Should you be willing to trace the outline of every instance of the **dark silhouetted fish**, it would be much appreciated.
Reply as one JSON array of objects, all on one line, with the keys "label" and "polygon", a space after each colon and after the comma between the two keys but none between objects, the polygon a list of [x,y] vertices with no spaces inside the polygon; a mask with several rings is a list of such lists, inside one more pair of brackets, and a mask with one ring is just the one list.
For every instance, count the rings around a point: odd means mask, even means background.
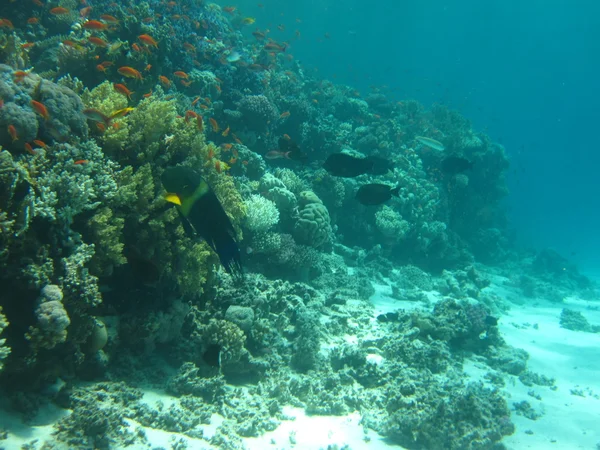
[{"label": "dark silhouetted fish", "polygon": [[394,187],[384,184],[366,184],[359,188],[356,194],[356,198],[362,205],[379,205],[391,199],[392,196],[398,196],[399,186]]},{"label": "dark silhouetted fish", "polygon": [[205,350],[202,355],[202,358],[207,365],[214,367],[221,367],[221,346],[217,344],[210,344]]},{"label": "dark silhouetted fish", "polygon": [[365,158],[359,158],[346,153],[335,153],[330,155],[323,164],[323,168],[331,174],[335,176],[352,178],[368,173],[376,175],[381,175],[387,173],[392,167],[391,163],[385,159],[373,156]]},{"label": "dark silhouetted fish", "polygon": [[449,175],[453,175],[461,173],[466,171],[472,168],[473,163],[466,159],[461,157],[454,156],[450,156],[442,160],[441,164],[441,168],[443,172]]},{"label": "dark silhouetted fish", "polygon": [[498,320],[497,318],[490,315],[489,315],[485,317],[485,323],[490,326],[497,326],[498,324]]},{"label": "dark silhouetted fish", "polygon": [[385,323],[388,322],[394,322],[399,320],[399,314],[396,312],[389,312],[387,313],[381,314],[376,317],[377,321]]},{"label": "dark silhouetted fish", "polygon": [[187,167],[166,168],[161,177],[162,184],[167,192],[165,199],[171,203],[175,204],[182,220],[182,224],[186,232],[192,236],[202,237],[217,254],[222,265],[228,273],[239,276],[243,276],[239,247],[235,237],[235,231],[230,220],[212,189],[199,173]]}]

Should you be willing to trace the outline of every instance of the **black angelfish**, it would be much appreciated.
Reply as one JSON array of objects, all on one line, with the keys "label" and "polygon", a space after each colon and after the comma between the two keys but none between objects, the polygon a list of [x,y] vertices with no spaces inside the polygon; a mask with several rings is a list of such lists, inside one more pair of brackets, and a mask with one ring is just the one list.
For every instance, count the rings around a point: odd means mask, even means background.
[{"label": "black angelfish", "polygon": [[183,227],[189,235],[202,237],[217,254],[222,265],[228,273],[239,276],[243,276],[240,253],[233,226],[216,195],[209,185],[198,172],[190,168],[181,166],[166,169],[161,176],[162,184],[167,192],[165,199],[169,202],[175,204],[182,220]]},{"label": "black angelfish", "polygon": [[399,190],[399,186],[394,187],[384,184],[378,184],[367,184],[360,187],[356,194],[356,198],[362,205],[379,205],[389,200],[394,196],[398,196]]},{"label": "black angelfish", "polygon": [[376,175],[381,175],[387,173],[392,167],[391,163],[385,159],[373,156],[365,158],[359,158],[346,153],[335,153],[328,156],[322,167],[331,174],[335,176],[351,178],[359,176],[368,173]]}]

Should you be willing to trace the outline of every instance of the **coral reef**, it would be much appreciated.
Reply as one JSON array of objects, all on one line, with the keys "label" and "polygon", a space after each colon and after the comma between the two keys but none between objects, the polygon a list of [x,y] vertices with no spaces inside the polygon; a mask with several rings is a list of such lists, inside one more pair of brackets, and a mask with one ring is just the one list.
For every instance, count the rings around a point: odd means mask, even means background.
[{"label": "coral reef", "polygon": [[[303,407],[310,415],[361,412],[364,426],[407,448],[496,449],[514,429],[500,386],[508,373],[525,383],[545,385],[553,381],[527,370],[528,353],[505,344],[496,323],[508,306],[489,288],[492,278],[483,264],[504,264],[514,272],[506,284],[558,301],[574,292],[592,297],[595,285],[558,253],[548,250],[524,256],[512,247],[504,208],[508,160],[505,148],[475,130],[462,115],[439,104],[427,108],[415,101],[397,101],[375,88],[363,97],[354,88],[318,79],[290,55],[289,42],[276,42],[277,32],[245,26],[254,20],[233,9],[202,1],[121,3],[98,0],[91,7],[64,0],[41,6],[17,2],[0,6],[0,58],[0,94],[0,286],[3,296],[0,318],[0,388],[9,392],[13,407],[30,417],[49,400],[73,412],[59,421],[44,448],[119,448],[155,445],[137,424],[178,434],[171,447],[185,448],[187,436],[227,450],[243,446],[241,437],[258,436],[285,421],[284,406]],[[160,175],[175,165],[193,168],[208,182],[232,223],[240,245],[245,278],[236,280],[220,269],[219,259],[206,242],[191,236],[179,214],[190,206],[179,198],[166,198]],[[321,165],[331,153],[343,151],[358,157],[377,157],[389,161],[388,172],[366,173],[352,179],[331,176]],[[369,182],[398,187],[398,194],[381,206],[367,207],[356,202],[356,190]],[[397,301],[411,301],[409,310],[379,312],[371,300],[381,295],[382,284]],[[174,396],[168,404],[149,405],[135,385],[151,385]],[[470,357],[493,373],[485,383],[465,379],[462,368]],[[565,309],[559,321],[567,329],[599,331],[578,313]],[[467,158],[474,166],[464,173],[445,174],[442,161],[449,155]],[[202,431],[217,413],[221,417],[207,438]],[[423,136],[439,141],[443,152],[423,144]],[[529,415],[531,407],[521,402],[514,410]],[[204,357],[216,348],[218,361]]]}]

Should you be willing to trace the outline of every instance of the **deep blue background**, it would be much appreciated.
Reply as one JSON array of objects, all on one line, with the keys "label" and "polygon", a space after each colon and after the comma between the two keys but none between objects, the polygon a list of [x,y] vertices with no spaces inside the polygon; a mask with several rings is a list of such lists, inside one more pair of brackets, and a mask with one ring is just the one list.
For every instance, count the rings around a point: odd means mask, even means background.
[{"label": "deep blue background", "polygon": [[[496,140],[504,144],[511,159],[509,209],[520,244],[537,248],[552,247],[579,263],[584,270],[600,269],[600,186],[598,174],[600,165],[600,2],[588,0],[483,1],[479,0],[359,1],[308,1],[284,2],[266,0],[261,8],[252,0],[240,5],[241,12],[257,17],[257,26],[271,29],[274,39],[289,40],[297,28],[302,37],[292,42],[290,52],[306,66],[316,68],[320,76],[353,85],[367,93],[370,85],[388,85],[391,94],[399,99],[414,98],[426,104],[442,102],[458,110],[472,121],[475,128],[486,131]],[[278,23],[287,26],[283,33],[275,28]]]}]

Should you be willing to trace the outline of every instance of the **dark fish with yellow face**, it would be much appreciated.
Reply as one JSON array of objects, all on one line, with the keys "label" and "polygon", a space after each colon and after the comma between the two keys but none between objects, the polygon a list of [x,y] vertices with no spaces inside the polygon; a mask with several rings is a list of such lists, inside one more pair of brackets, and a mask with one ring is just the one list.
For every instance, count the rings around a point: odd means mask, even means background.
[{"label": "dark fish with yellow face", "polygon": [[217,254],[225,270],[232,275],[243,276],[239,247],[235,235],[234,227],[214,192],[209,185],[198,172],[190,168],[180,167],[166,169],[161,176],[162,184],[167,192],[165,199],[169,202],[175,204],[182,220],[182,224],[186,232],[192,236],[202,237]]},{"label": "dark fish with yellow face", "polygon": [[385,184],[378,184],[374,183],[364,185],[359,188],[356,195],[356,199],[362,204],[368,206],[379,205],[389,200],[394,196],[398,196],[399,190],[399,186],[395,187],[395,188]]},{"label": "dark fish with yellow face", "polygon": [[366,158],[359,158],[346,153],[336,153],[329,155],[322,167],[331,174],[335,176],[351,178],[359,176],[364,174],[383,175],[393,168],[390,162],[382,158],[374,156],[370,156]]}]

